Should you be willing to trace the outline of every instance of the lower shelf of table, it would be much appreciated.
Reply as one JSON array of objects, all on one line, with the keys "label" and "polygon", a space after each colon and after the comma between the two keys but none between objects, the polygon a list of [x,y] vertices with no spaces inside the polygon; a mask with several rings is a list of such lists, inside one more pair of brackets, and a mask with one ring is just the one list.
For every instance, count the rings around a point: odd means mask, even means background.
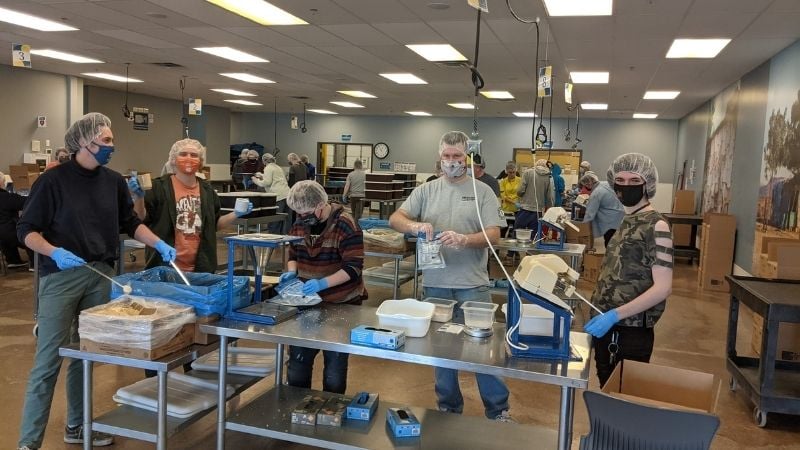
[{"label": "lower shelf of table", "polygon": [[[391,287],[395,286],[394,280],[381,277],[363,276],[365,284],[370,285],[376,286]],[[413,274],[408,274],[406,275],[400,274],[397,281],[396,285],[399,286],[413,280]]]},{"label": "lower shelf of table", "polygon": [[777,368],[774,371],[774,381],[769,394],[763,393],[759,376],[758,358],[745,358],[739,357],[736,361],[727,359],[728,370],[748,392],[752,393],[751,397],[759,408],[767,412],[775,412],[793,414],[800,414],[800,370],[789,370]]},{"label": "lower shelf of table", "polygon": [[500,423],[481,418],[440,412],[417,407],[410,407],[422,425],[422,435],[418,438],[393,438],[386,425],[386,412],[388,408],[405,406],[380,399],[375,417],[370,421],[346,420],[342,427],[296,425],[291,423],[291,412],[304,396],[313,393],[327,398],[333,394],[282,385],[272,389],[242,408],[228,419],[225,429],[266,437],[326,448],[339,449],[379,449],[412,448],[440,449],[445,448],[514,448],[530,448],[533,442],[537,448],[556,448],[557,433],[553,430],[527,425]]}]

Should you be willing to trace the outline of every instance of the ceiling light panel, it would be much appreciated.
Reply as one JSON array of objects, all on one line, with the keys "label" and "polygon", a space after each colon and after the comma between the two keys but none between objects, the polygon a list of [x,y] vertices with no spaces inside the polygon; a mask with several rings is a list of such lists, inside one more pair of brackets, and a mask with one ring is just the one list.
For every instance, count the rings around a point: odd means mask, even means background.
[{"label": "ceiling light panel", "polygon": [[343,101],[333,101],[329,102],[329,103],[337,105],[342,107],[349,108],[364,108],[364,106],[356,103]]},{"label": "ceiling light panel", "polygon": [[513,115],[517,117],[526,118],[531,118],[536,117],[536,114],[533,112],[513,112]]},{"label": "ceiling light panel", "polygon": [[671,100],[676,98],[680,93],[680,91],[646,91],[642,99],[649,100]]},{"label": "ceiling light panel", "polygon": [[672,44],[666,56],[668,58],[714,58],[723,50],[731,40],[729,39],[675,39]]},{"label": "ceiling light panel", "polygon": [[380,76],[386,78],[399,84],[428,84],[426,81],[410,73],[381,73]]},{"label": "ceiling light panel", "polygon": [[491,99],[500,100],[511,100],[515,98],[510,92],[506,91],[481,91],[480,93],[487,98]]},{"label": "ceiling light panel", "polygon": [[220,75],[231,78],[250,83],[275,83],[274,81],[256,76],[248,73],[220,73]]},{"label": "ceiling light panel", "polygon": [[609,72],[570,72],[570,78],[574,84],[608,84],[609,80]]},{"label": "ceiling light panel", "polygon": [[363,91],[336,91],[339,93],[350,96],[360,98],[377,98],[377,97],[373,95]]},{"label": "ceiling light panel", "polygon": [[247,100],[237,99],[226,99],[223,101],[227,102],[244,105],[249,106],[261,106],[262,104],[260,103]]},{"label": "ceiling light panel", "polygon": [[465,109],[470,110],[474,109],[474,105],[470,103],[448,103],[448,106],[450,106],[457,109]]},{"label": "ceiling light panel", "polygon": [[308,109],[307,111],[319,114],[330,115],[337,115],[338,113],[336,112],[324,109]]},{"label": "ceiling light panel", "polygon": [[237,96],[244,96],[253,97],[257,95],[255,94],[254,94],[246,92],[233,89],[211,89],[209,90],[225,94]]},{"label": "ceiling light panel", "polygon": [[80,75],[108,80],[113,81],[121,82],[140,83],[144,81],[132,78],[126,78],[125,76],[117,75],[106,73],[94,72],[89,73],[83,73]]},{"label": "ceiling light panel", "polygon": [[262,25],[304,25],[309,23],[306,21],[287,12],[263,0],[207,0],[208,2]]},{"label": "ceiling light panel", "polygon": [[452,46],[448,44],[433,44],[429,45],[406,45],[406,47],[410,49],[427,60],[432,62],[455,61],[465,61],[468,59]]},{"label": "ceiling light panel", "polygon": [[612,15],[613,7],[613,0],[543,0],[547,11],[548,15],[553,17],[558,16],[608,16]]},{"label": "ceiling light panel", "polygon": [[658,114],[652,113],[634,113],[633,116],[634,119],[656,119],[658,116]]},{"label": "ceiling light panel", "polygon": [[414,116],[423,116],[428,117],[426,116],[430,116],[433,114],[423,111],[405,111],[405,113]]},{"label": "ceiling light panel", "polygon": [[75,63],[103,63],[103,61],[94,59],[72,54],[49,49],[32,49],[30,54],[44,57],[62,60]]},{"label": "ceiling light panel", "polygon": [[0,7],[0,21],[41,31],[74,31],[79,29],[72,27],[53,21],[27,14]]},{"label": "ceiling light panel", "polygon": [[581,108],[585,110],[607,110],[608,108],[608,104],[598,103],[581,103]]},{"label": "ceiling light panel", "polygon": [[252,62],[269,62],[268,60],[228,47],[198,47],[200,48],[195,48],[195,50],[216,56],[233,61],[245,63]]}]

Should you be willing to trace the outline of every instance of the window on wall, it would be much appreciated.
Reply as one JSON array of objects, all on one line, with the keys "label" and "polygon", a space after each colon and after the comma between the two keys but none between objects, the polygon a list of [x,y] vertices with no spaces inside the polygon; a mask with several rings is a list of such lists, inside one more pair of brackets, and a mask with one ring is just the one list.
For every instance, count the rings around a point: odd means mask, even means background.
[{"label": "window on wall", "polygon": [[330,167],[341,167],[352,168],[355,161],[360,159],[365,170],[370,170],[372,161],[372,151],[373,145],[368,143],[318,143],[319,154],[318,159],[321,163],[320,172],[325,173],[326,169]]}]

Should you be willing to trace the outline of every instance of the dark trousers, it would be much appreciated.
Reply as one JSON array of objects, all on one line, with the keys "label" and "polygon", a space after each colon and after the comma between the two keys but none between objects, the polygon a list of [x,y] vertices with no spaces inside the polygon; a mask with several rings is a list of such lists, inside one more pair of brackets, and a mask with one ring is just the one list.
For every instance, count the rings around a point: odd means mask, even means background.
[{"label": "dark trousers", "polygon": [[[273,234],[286,234],[289,228],[288,219],[288,215],[283,221],[277,222],[272,222],[268,224],[268,231]],[[277,211],[279,213],[286,213],[288,210],[286,199],[276,201]]]},{"label": "dark trousers", "polygon": [[0,230],[0,251],[4,256],[8,264],[19,264],[23,263],[22,259],[18,250],[20,248],[25,249],[28,256],[29,266],[33,268],[33,252],[22,244],[18,239],[16,233],[15,228],[10,228],[7,230]]},{"label": "dark trousers", "polygon": [[363,210],[363,197],[355,197],[351,196],[349,199],[353,217],[357,223],[362,216]]},{"label": "dark trousers", "polygon": [[616,231],[615,229],[609,229],[609,230],[605,232],[603,236],[604,240],[604,244],[606,248],[607,248],[610,241]]},{"label": "dark trousers", "polygon": [[[288,384],[295,387],[310,388],[313,370],[314,360],[320,349],[290,346],[287,373]],[[323,391],[341,394],[345,393],[347,381],[348,360],[349,354],[330,351],[323,351],[324,364],[323,375]]]},{"label": "dark trousers", "polygon": [[534,240],[538,228],[539,213],[537,212],[520,209],[516,214],[514,229],[516,230],[521,229],[531,229],[532,231],[531,236]]},{"label": "dark trousers", "polygon": [[[648,363],[653,352],[654,334],[653,328],[620,326],[616,325],[601,338],[593,338],[593,343],[597,373],[601,386],[605,384],[619,361],[626,359]],[[611,355],[609,348],[614,331],[620,334],[617,342],[619,347],[613,363],[610,359]]]}]

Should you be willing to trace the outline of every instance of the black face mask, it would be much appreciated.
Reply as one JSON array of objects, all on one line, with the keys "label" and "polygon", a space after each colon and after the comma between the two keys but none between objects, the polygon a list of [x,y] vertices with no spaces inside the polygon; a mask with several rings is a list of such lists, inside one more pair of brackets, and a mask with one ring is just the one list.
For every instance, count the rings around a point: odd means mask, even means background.
[{"label": "black face mask", "polygon": [[312,212],[304,216],[300,216],[298,219],[300,223],[307,226],[312,227],[319,224],[321,220],[317,217],[315,212]]},{"label": "black face mask", "polygon": [[614,186],[614,190],[617,196],[625,207],[633,207],[639,203],[645,195],[645,184],[635,185],[622,185],[615,183]]},{"label": "black face mask", "polygon": [[58,158],[58,162],[60,163],[64,163],[68,161],[69,161],[69,156],[61,156]]}]

